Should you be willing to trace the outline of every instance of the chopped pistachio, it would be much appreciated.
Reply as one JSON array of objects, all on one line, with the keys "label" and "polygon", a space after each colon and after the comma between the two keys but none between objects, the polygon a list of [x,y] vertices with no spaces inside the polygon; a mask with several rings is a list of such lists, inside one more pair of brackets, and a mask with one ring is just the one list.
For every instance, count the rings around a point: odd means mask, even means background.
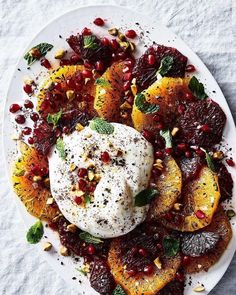
[{"label": "chopped pistachio", "polygon": [[75,92],[72,90],[68,90],[67,92],[66,90],[66,95],[68,99],[69,100],[73,100],[75,97]]},{"label": "chopped pistachio", "polygon": [[193,290],[195,292],[201,292],[205,291],[205,287],[201,285],[194,287]]},{"label": "chopped pistachio", "polygon": [[89,181],[92,181],[94,179],[95,175],[93,171],[91,170],[89,170],[88,173],[88,177]]},{"label": "chopped pistachio", "polygon": [[118,31],[118,39],[122,41],[126,40],[126,38],[124,34]]},{"label": "chopped pistachio", "polygon": [[54,54],[55,59],[62,59],[65,55],[66,51],[63,49],[59,49],[55,54],[55,56]]},{"label": "chopped pistachio", "polygon": [[129,48],[130,44],[129,42],[128,42],[123,41],[119,42],[120,47],[124,49],[125,50]]},{"label": "chopped pistachio", "polygon": [[48,205],[52,205],[54,203],[54,199],[55,198],[51,197],[47,199],[46,204]]},{"label": "chopped pistachio", "polygon": [[84,126],[82,124],[78,123],[77,122],[75,129],[78,131],[80,131],[84,129]]},{"label": "chopped pistachio", "polygon": [[49,242],[45,242],[43,245],[43,250],[46,251],[50,251],[52,248],[52,244]]},{"label": "chopped pistachio", "polygon": [[63,256],[69,256],[69,253],[68,248],[67,248],[64,246],[63,245],[60,249],[60,254]]},{"label": "chopped pistachio", "polygon": [[77,229],[77,226],[74,224],[71,224],[67,225],[67,230],[70,232],[75,233]]},{"label": "chopped pistachio", "polygon": [[108,33],[113,36],[117,36],[118,34],[118,29],[116,28],[112,28],[108,30]]},{"label": "chopped pistachio", "polygon": [[157,257],[154,261],[154,263],[158,269],[162,269],[162,264],[159,257]]},{"label": "chopped pistachio", "polygon": [[217,151],[213,153],[213,158],[216,159],[220,160],[223,159],[224,155],[225,154],[221,151]]},{"label": "chopped pistachio", "polygon": [[230,209],[226,211],[226,213],[229,218],[233,218],[236,214],[234,210]]},{"label": "chopped pistachio", "polygon": [[132,107],[126,100],[120,107],[120,109],[125,110],[133,108]]},{"label": "chopped pistachio", "polygon": [[70,171],[74,171],[76,169],[76,165],[73,163],[71,163],[69,167]]},{"label": "chopped pistachio", "polygon": [[89,273],[90,271],[90,265],[87,263],[83,265],[81,269],[84,273]]},{"label": "chopped pistachio", "polygon": [[132,52],[133,51],[134,51],[136,47],[134,43],[133,42],[129,42],[129,46]]},{"label": "chopped pistachio", "polygon": [[178,127],[174,127],[171,132],[171,135],[174,136],[176,135],[179,130],[179,128]]},{"label": "chopped pistachio", "polygon": [[36,175],[33,177],[33,181],[36,182],[43,180],[42,179],[42,177],[40,176],[36,176]]}]

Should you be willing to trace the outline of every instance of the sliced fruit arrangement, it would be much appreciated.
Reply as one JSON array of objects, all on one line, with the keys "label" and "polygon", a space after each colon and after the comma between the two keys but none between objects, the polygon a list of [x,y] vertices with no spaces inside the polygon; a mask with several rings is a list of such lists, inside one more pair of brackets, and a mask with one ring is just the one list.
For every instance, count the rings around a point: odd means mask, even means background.
[{"label": "sliced fruit arrangement", "polygon": [[214,213],[217,209],[220,197],[220,194],[217,175],[211,171],[208,167],[204,166],[201,170],[198,178],[193,180],[186,184],[182,192],[180,203],[182,202],[183,207],[176,211],[172,211],[167,217],[168,221],[166,219],[162,219],[165,224],[180,231],[195,231],[204,227],[210,224]]},{"label": "sliced fruit arrangement", "polygon": [[187,58],[183,55],[176,49],[171,47],[167,47],[162,45],[154,45],[146,50],[146,51],[138,60],[133,70],[133,75],[136,77],[138,86],[142,90],[148,87],[156,81],[156,76],[157,72],[160,68],[164,58],[169,58],[171,61],[168,66],[168,70],[165,74],[165,76],[170,77],[179,77],[183,78],[185,74],[185,70],[187,62]]},{"label": "sliced fruit arrangement", "polygon": [[144,294],[148,295],[155,294],[167,284],[174,279],[176,273],[180,265],[181,260],[179,255],[176,251],[170,256],[163,252],[163,241],[168,236],[168,232],[164,229],[154,225],[144,224],[140,227],[135,229],[134,231],[127,235],[113,240],[111,246],[108,257],[108,262],[112,273],[116,282],[121,285],[128,295]]},{"label": "sliced fruit arrangement", "polygon": [[[192,254],[188,256],[187,262],[184,266],[186,273],[194,273],[202,271],[206,271],[217,262],[224,252],[228,245],[232,237],[232,231],[230,223],[228,218],[220,206],[215,214],[211,224],[206,227],[202,230],[191,234],[185,238],[182,247],[188,248],[186,246],[191,238],[192,240],[191,244],[189,243],[188,250],[190,251],[186,254]],[[194,235],[199,235],[198,239],[194,239]],[[200,250],[201,253],[199,253],[199,248]]]},{"label": "sliced fruit arrangement", "polygon": [[41,155],[33,148],[31,148],[22,142],[21,141],[20,146],[21,156],[17,159],[13,166],[13,170],[12,177],[13,187],[15,192],[21,200],[30,214],[40,219],[45,220],[52,220],[59,212],[57,205],[53,201],[50,191],[49,185],[48,170],[48,165],[47,158]]},{"label": "sliced fruit arrangement", "polygon": [[113,121],[118,122],[123,121],[129,117],[132,109],[132,105],[127,101],[124,100],[124,96],[125,96],[123,87],[124,83],[124,75],[123,70],[127,67],[124,62],[117,62],[110,66],[106,71],[100,78],[96,80],[96,94],[94,104],[94,108],[97,112],[99,116],[109,121]]},{"label": "sliced fruit arrangement", "polygon": [[60,67],[55,71],[51,75],[45,82],[42,87],[38,94],[38,104],[37,108],[42,117],[46,117],[50,113],[57,113],[62,109],[63,111],[74,110],[74,109],[84,111],[85,109],[88,114],[95,115],[95,112],[93,107],[93,103],[95,95],[95,80],[93,74],[91,70],[87,69],[82,65],[69,65]]},{"label": "sliced fruit arrangement", "polygon": [[142,131],[144,129],[160,129],[164,128],[163,122],[170,122],[175,120],[178,105],[185,99],[186,93],[190,93],[188,86],[189,79],[175,78],[170,78],[164,77],[154,83],[141,93],[144,97],[145,101],[151,104],[158,105],[159,109],[155,114],[147,113],[142,112],[137,105],[137,95],[134,102],[132,113],[132,118],[134,126],[138,131]]},{"label": "sliced fruit arrangement", "polygon": [[169,211],[173,207],[177,200],[181,192],[182,186],[182,176],[181,171],[179,167],[173,157],[168,156],[162,161],[163,169],[161,175],[157,178],[156,183],[156,187],[158,191],[158,196],[152,201],[148,215],[148,218],[153,219],[157,219],[161,217],[165,213]]}]

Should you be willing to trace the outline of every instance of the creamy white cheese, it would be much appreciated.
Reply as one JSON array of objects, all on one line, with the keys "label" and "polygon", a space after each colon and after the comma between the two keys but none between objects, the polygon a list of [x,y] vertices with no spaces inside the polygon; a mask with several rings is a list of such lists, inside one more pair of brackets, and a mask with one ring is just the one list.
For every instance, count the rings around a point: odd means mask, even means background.
[{"label": "creamy white cheese", "polygon": [[[145,219],[148,208],[148,206],[140,207],[135,207],[134,204],[135,195],[144,189],[148,187],[153,161],[153,149],[151,144],[138,132],[134,129],[128,126],[116,123],[111,123],[114,127],[114,133],[110,134],[100,134],[86,126],[81,132],[75,131],[69,135],[65,135],[63,138],[66,154],[66,159],[61,159],[58,150],[54,148],[49,157],[49,165],[51,192],[63,215],[72,223],[76,225],[81,229],[90,233],[95,236],[105,238],[116,237],[127,233],[133,229]],[[93,201],[84,206],[80,206],[75,203],[73,194],[71,190],[72,185],[78,183],[77,169],[72,172],[70,168],[72,163],[79,168],[88,168],[92,163],[101,174],[101,178],[95,189]],[[101,153],[105,151],[109,152],[110,158],[110,163],[106,164],[101,161]],[[121,151],[119,157],[117,151]]]}]

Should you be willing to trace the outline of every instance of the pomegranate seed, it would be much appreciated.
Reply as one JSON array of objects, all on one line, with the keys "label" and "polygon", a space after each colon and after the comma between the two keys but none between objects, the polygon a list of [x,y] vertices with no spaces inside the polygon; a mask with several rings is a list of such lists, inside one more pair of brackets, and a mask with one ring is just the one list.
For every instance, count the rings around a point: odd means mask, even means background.
[{"label": "pomegranate seed", "polygon": [[29,127],[25,127],[22,131],[23,135],[30,135],[32,131],[33,130]]},{"label": "pomegranate seed", "polygon": [[131,85],[129,81],[125,81],[127,82],[124,82],[123,86],[123,90],[126,91],[128,91],[129,90]]},{"label": "pomegranate seed", "polygon": [[82,202],[82,198],[80,196],[76,196],[74,199],[75,203],[78,205],[80,205]]},{"label": "pomegranate seed", "polygon": [[195,98],[193,94],[189,92],[185,93],[185,99],[190,100],[194,100]]},{"label": "pomegranate seed", "polygon": [[23,88],[24,91],[28,94],[32,94],[33,90],[31,85],[27,84],[25,84]]},{"label": "pomegranate seed", "polygon": [[148,57],[148,64],[150,65],[154,65],[156,60],[155,56],[151,54],[149,54]]},{"label": "pomegranate seed", "polygon": [[87,250],[88,254],[92,255],[95,254],[96,250],[94,246],[95,245],[90,244],[87,248]]},{"label": "pomegranate seed", "polygon": [[137,35],[135,31],[131,29],[129,31],[128,29],[125,33],[125,35],[127,38],[131,38],[132,39],[136,37]]},{"label": "pomegranate seed", "polygon": [[191,151],[186,151],[185,154],[186,159],[187,158],[191,158],[192,156],[192,155]]},{"label": "pomegranate seed", "polygon": [[73,78],[69,78],[71,79],[67,79],[66,82],[67,86],[72,89],[75,89],[75,82]]},{"label": "pomegranate seed", "polygon": [[84,256],[84,263],[88,263],[92,262],[93,258],[91,256],[85,255]]},{"label": "pomegranate seed", "polygon": [[98,17],[98,18],[95,19],[93,23],[98,26],[103,26],[104,24],[104,20],[103,19]]},{"label": "pomegranate seed", "polygon": [[185,111],[185,106],[183,105],[179,105],[177,110],[178,110],[179,115],[180,114],[183,114]]},{"label": "pomegranate seed", "polygon": [[112,39],[111,41],[110,39],[110,46],[111,46],[113,50],[117,50],[119,46],[119,45],[116,39]]},{"label": "pomegranate seed", "polygon": [[24,115],[17,115],[15,118],[16,123],[20,124],[24,124],[25,123],[25,119]]},{"label": "pomegranate seed", "polygon": [[177,148],[181,150],[186,150],[187,147],[185,143],[181,143],[177,145]]},{"label": "pomegranate seed", "polygon": [[231,159],[226,159],[226,162],[229,166],[234,167],[235,166],[235,162]]},{"label": "pomegranate seed", "polygon": [[205,124],[201,126],[200,129],[202,131],[206,133],[210,133],[211,131],[211,129],[209,125],[207,124]]},{"label": "pomegranate seed", "polygon": [[123,60],[127,57],[127,56],[126,52],[122,51],[117,53],[117,58]]},{"label": "pomegranate seed", "polygon": [[108,38],[104,37],[104,39],[103,37],[101,41],[104,46],[109,46],[110,44],[110,42]]},{"label": "pomegranate seed", "polygon": [[107,163],[110,161],[110,156],[108,152],[106,151],[101,154],[101,158],[102,162]]},{"label": "pomegranate seed", "polygon": [[158,244],[156,244],[157,249],[162,250],[163,247],[162,246],[159,242]]},{"label": "pomegranate seed", "polygon": [[16,113],[17,112],[21,109],[20,105],[16,104],[12,104],[9,109],[10,112],[12,113]]},{"label": "pomegranate seed", "polygon": [[130,81],[132,78],[132,73],[125,73],[123,79],[125,81]]},{"label": "pomegranate seed", "polygon": [[88,69],[92,69],[91,70],[93,69],[93,65],[89,63],[89,62],[85,60],[84,62],[84,66]]},{"label": "pomegranate seed", "polygon": [[82,73],[83,77],[86,78],[92,78],[93,76],[92,71],[88,70],[83,70]]},{"label": "pomegranate seed", "polygon": [[87,177],[87,172],[88,172],[86,168],[79,168],[78,171],[78,173],[77,173],[79,177],[84,178],[86,175]]},{"label": "pomegranate seed", "polygon": [[87,182],[83,179],[79,179],[78,184],[80,190],[85,191],[87,186]]},{"label": "pomegranate seed", "polygon": [[61,91],[62,90],[62,86],[61,83],[56,82],[55,84],[54,82],[54,89],[58,91]]},{"label": "pomegranate seed", "polygon": [[95,69],[98,71],[103,71],[104,69],[104,65],[102,61],[97,61],[95,65]]},{"label": "pomegranate seed", "polygon": [[126,65],[130,67],[133,67],[135,62],[133,59],[129,58],[125,60],[124,63]]},{"label": "pomegranate seed", "polygon": [[172,213],[171,212],[167,212],[164,216],[164,218],[168,221],[172,221],[173,219],[174,218]]},{"label": "pomegranate seed", "polygon": [[59,128],[56,128],[55,131],[55,135],[57,138],[61,136],[61,132]]},{"label": "pomegranate seed", "polygon": [[66,126],[64,126],[62,130],[63,133],[68,134],[70,132],[70,128]]},{"label": "pomegranate seed", "polygon": [[31,120],[35,122],[39,119],[39,115],[36,113],[34,112],[30,114],[30,116]]},{"label": "pomegranate seed", "polygon": [[171,153],[172,155],[172,148],[165,148],[165,153],[170,155]]},{"label": "pomegranate seed", "polygon": [[162,151],[156,151],[155,153],[155,157],[161,159],[163,158],[164,154]]},{"label": "pomegranate seed", "polygon": [[164,128],[164,124],[161,122],[160,122],[156,124],[156,128],[159,130],[165,129]]},{"label": "pomegranate seed", "polygon": [[145,257],[146,255],[147,257],[147,251],[144,249],[142,248],[141,247],[138,251],[140,255]]},{"label": "pomegranate seed", "polygon": [[60,66],[69,65],[70,63],[71,62],[67,59],[61,59],[60,62]]},{"label": "pomegranate seed", "polygon": [[175,279],[180,282],[183,282],[185,278],[184,279],[184,274],[179,272],[177,272],[175,276]]},{"label": "pomegranate seed", "polygon": [[152,170],[152,175],[155,177],[157,177],[161,175],[161,170],[154,168]]},{"label": "pomegranate seed", "polygon": [[137,246],[133,246],[135,247],[132,247],[131,251],[131,255],[133,255],[133,256],[138,253],[139,249]]},{"label": "pomegranate seed", "polygon": [[86,27],[82,30],[81,34],[84,36],[91,35],[92,33],[90,29]]},{"label": "pomegranate seed", "polygon": [[75,54],[71,55],[70,59],[71,63],[76,64],[81,60],[79,59],[81,59],[79,55]]},{"label": "pomegranate seed", "polygon": [[43,59],[42,58],[40,62],[41,66],[42,66],[48,69],[52,68],[51,67],[51,65],[48,59],[44,58]]},{"label": "pomegranate seed", "polygon": [[145,129],[144,129],[142,133],[143,137],[147,140],[151,142],[152,141],[153,141],[154,136],[152,132]]},{"label": "pomegranate seed", "polygon": [[46,167],[42,167],[40,170],[40,174],[41,176],[45,176],[48,175],[49,171],[50,170]]},{"label": "pomegranate seed", "polygon": [[203,211],[199,210],[195,213],[198,219],[204,219],[205,217],[205,213]]},{"label": "pomegranate seed", "polygon": [[33,101],[27,100],[25,100],[24,104],[25,108],[30,108],[31,110],[34,106],[32,102]]},{"label": "pomegranate seed", "polygon": [[28,138],[28,143],[32,145],[34,142],[33,138],[31,137]]},{"label": "pomegranate seed", "polygon": [[201,157],[205,157],[205,152],[203,150],[199,149],[195,150],[195,153]]},{"label": "pomegranate seed", "polygon": [[90,185],[88,189],[89,192],[92,193],[95,191],[96,187],[97,186]]},{"label": "pomegranate seed", "polygon": [[182,259],[183,264],[185,265],[189,264],[190,260],[190,257],[188,256],[183,256]]},{"label": "pomegranate seed", "polygon": [[190,64],[188,66],[187,64],[186,70],[185,68],[186,72],[190,72],[190,73],[195,71],[196,70],[194,66],[195,65]]},{"label": "pomegranate seed", "polygon": [[160,115],[155,115],[154,114],[153,119],[155,122],[159,122],[163,120],[162,119]]},{"label": "pomegranate seed", "polygon": [[147,265],[149,266],[145,266],[143,272],[148,275],[152,274],[154,270],[154,269],[153,265]]},{"label": "pomegranate seed", "polygon": [[42,108],[40,109],[44,111],[47,110],[50,106],[50,102],[48,100],[44,100],[42,103],[40,108]]},{"label": "pomegranate seed", "polygon": [[133,269],[129,270],[127,270],[127,274],[131,277],[135,275],[136,273],[137,272]]}]

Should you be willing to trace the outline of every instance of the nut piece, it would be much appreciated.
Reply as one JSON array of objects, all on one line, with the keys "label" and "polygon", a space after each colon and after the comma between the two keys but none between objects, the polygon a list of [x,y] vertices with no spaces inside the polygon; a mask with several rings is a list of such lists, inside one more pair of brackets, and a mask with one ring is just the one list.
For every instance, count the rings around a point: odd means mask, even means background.
[{"label": "nut piece", "polygon": [[132,84],[131,87],[132,94],[135,96],[137,93],[137,86],[134,84]]},{"label": "nut piece", "polygon": [[77,229],[77,226],[74,224],[71,224],[67,225],[67,230],[70,232],[75,233]]},{"label": "nut piece", "polygon": [[152,165],[159,170],[162,170],[164,168],[163,163],[164,162],[160,159],[156,159],[155,163]]},{"label": "nut piece", "polygon": [[133,51],[134,51],[136,47],[134,43],[133,42],[129,42],[129,46],[132,52]]},{"label": "nut piece", "polygon": [[60,250],[60,254],[63,256],[69,256],[69,252],[67,248],[65,246],[61,246]]},{"label": "nut piece", "polygon": [[213,153],[213,158],[216,159],[220,160],[223,159],[224,155],[225,154],[221,151],[217,151]]},{"label": "nut piece", "polygon": [[159,257],[157,257],[154,261],[154,263],[158,269],[162,269],[162,264]]},{"label": "nut piece", "polygon": [[118,34],[118,29],[116,28],[112,28],[108,30],[108,33],[113,36],[117,36]]},{"label": "nut piece", "polygon": [[92,181],[94,179],[95,175],[93,171],[91,170],[89,170],[88,173],[88,177],[89,181]]},{"label": "nut piece", "polygon": [[55,54],[55,56],[54,54],[55,59],[62,59],[64,56],[66,52],[64,49],[59,49]]},{"label": "nut piece", "polygon": [[50,251],[52,248],[52,244],[49,242],[45,242],[43,245],[43,250],[46,251]]},{"label": "nut piece", "polygon": [[122,118],[127,119],[128,117],[128,113],[124,110],[123,109],[120,113],[120,115]]},{"label": "nut piece", "polygon": [[205,291],[205,287],[201,285],[200,285],[198,286],[197,286],[194,288],[193,289],[194,292],[201,292]]},{"label": "nut piece", "polygon": [[125,50],[127,50],[129,48],[130,44],[131,43],[127,42],[122,41],[120,42],[119,43],[120,47],[124,49]]},{"label": "nut piece", "polygon": [[36,176],[36,175],[33,177],[33,181],[36,182],[43,180],[42,179],[42,177],[40,176]]},{"label": "nut piece", "polygon": [[71,163],[69,167],[69,168],[71,172],[75,170],[76,169],[76,165],[73,163]]},{"label": "nut piece", "polygon": [[55,198],[51,197],[47,199],[46,204],[49,205],[53,204],[54,203],[54,199]]},{"label": "nut piece", "polygon": [[67,92],[66,90],[66,95],[68,99],[69,100],[73,100],[75,97],[75,92],[72,90],[68,90]]},{"label": "nut piece", "polygon": [[122,41],[126,40],[126,38],[124,34],[120,32],[118,32],[118,39]]},{"label": "nut piece", "polygon": [[132,107],[126,100],[120,107],[120,109],[125,110],[133,108]]},{"label": "nut piece", "polygon": [[175,126],[171,132],[171,135],[174,136],[176,135],[179,130],[180,129],[176,127]]},{"label": "nut piece", "polygon": [[84,126],[82,124],[78,123],[78,125],[77,123],[75,129],[78,131],[80,131],[84,129]]},{"label": "nut piece", "polygon": [[175,203],[174,205],[174,209],[177,211],[179,211],[183,205],[180,203]]}]

